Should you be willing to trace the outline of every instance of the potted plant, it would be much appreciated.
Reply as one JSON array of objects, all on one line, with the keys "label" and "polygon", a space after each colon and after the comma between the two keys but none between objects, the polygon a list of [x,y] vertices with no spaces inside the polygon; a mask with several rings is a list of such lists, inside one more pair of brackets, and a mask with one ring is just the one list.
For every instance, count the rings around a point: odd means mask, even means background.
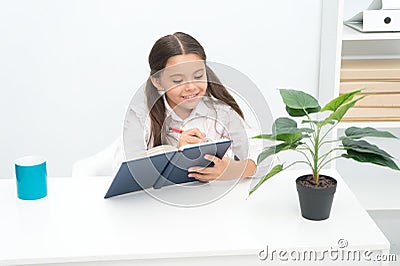
[{"label": "potted plant", "polygon": [[[296,178],[296,183],[300,204],[302,217],[312,220],[323,220],[329,217],[333,196],[336,190],[337,181],[332,177],[321,175],[321,170],[330,162],[339,158],[353,159],[359,162],[366,162],[388,167],[395,170],[400,170],[390,154],[363,139],[369,137],[398,138],[389,132],[385,131],[380,131],[370,127],[363,128],[353,127],[345,129],[345,135],[336,139],[331,139],[331,131],[342,119],[346,112],[365,96],[354,98],[362,91],[360,90],[341,95],[331,101],[322,108],[313,96],[298,90],[280,89],[280,93],[289,116],[302,118],[301,124],[307,124],[298,128],[296,120],[286,117],[277,118],[272,125],[272,133],[259,135],[253,138],[261,138],[280,142],[265,148],[258,156],[257,165],[268,157],[283,151],[292,150],[304,155],[304,160],[297,160],[287,165],[277,164],[250,190],[249,196],[253,193],[267,180],[278,173],[296,164],[306,164],[310,169],[310,174]],[[336,141],[339,145],[333,146]],[[317,115],[316,119],[311,116]]]}]

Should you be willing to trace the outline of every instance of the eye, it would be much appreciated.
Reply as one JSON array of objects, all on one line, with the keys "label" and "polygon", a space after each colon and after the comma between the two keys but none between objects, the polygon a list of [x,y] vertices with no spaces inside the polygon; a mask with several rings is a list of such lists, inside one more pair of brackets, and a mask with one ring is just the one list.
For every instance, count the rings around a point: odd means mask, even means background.
[{"label": "eye", "polygon": [[182,80],[173,80],[173,83],[178,84],[182,82],[184,80],[180,79]]},{"label": "eye", "polygon": [[196,79],[200,79],[203,78],[203,74],[199,75],[193,77]]}]

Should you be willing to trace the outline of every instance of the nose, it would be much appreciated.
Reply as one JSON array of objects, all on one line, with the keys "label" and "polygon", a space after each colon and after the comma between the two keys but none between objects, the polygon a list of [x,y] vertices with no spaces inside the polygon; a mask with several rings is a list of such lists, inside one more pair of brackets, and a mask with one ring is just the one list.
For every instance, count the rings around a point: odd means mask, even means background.
[{"label": "nose", "polygon": [[188,81],[185,87],[185,91],[191,91],[195,89],[196,87],[195,83],[192,81]]}]

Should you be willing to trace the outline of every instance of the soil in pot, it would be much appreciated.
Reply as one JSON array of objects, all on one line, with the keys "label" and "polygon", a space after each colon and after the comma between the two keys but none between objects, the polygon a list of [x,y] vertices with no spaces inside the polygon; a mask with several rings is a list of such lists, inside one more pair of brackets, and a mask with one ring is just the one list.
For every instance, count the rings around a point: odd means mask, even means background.
[{"label": "soil in pot", "polygon": [[337,183],[335,179],[322,175],[320,175],[318,184],[312,177],[312,175],[308,175],[304,176],[301,177],[304,177],[295,182],[304,186],[304,187],[315,188],[320,188],[335,187]]}]

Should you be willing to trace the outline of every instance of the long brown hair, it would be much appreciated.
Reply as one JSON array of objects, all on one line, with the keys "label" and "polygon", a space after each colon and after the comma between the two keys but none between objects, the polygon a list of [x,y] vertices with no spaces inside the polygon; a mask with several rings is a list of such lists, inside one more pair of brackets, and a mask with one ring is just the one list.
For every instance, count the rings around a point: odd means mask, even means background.
[{"label": "long brown hair", "polygon": [[[173,33],[175,34],[165,36],[156,41],[151,50],[148,59],[149,65],[151,70],[149,75],[156,75],[163,69],[164,69],[169,58],[177,55],[194,54],[198,55],[206,63],[206,55],[204,50],[198,41],[188,34],[180,32]],[[153,146],[157,146],[163,144],[162,135],[163,125],[166,118],[166,111],[163,97],[160,96],[156,88],[149,77],[147,81],[145,90],[147,99],[147,105],[149,112],[151,123],[151,131],[147,146],[153,139]],[[206,95],[210,97],[212,96],[224,102],[237,112],[244,119],[243,113],[235,100],[221,83],[215,73],[206,65],[207,85]]]}]

